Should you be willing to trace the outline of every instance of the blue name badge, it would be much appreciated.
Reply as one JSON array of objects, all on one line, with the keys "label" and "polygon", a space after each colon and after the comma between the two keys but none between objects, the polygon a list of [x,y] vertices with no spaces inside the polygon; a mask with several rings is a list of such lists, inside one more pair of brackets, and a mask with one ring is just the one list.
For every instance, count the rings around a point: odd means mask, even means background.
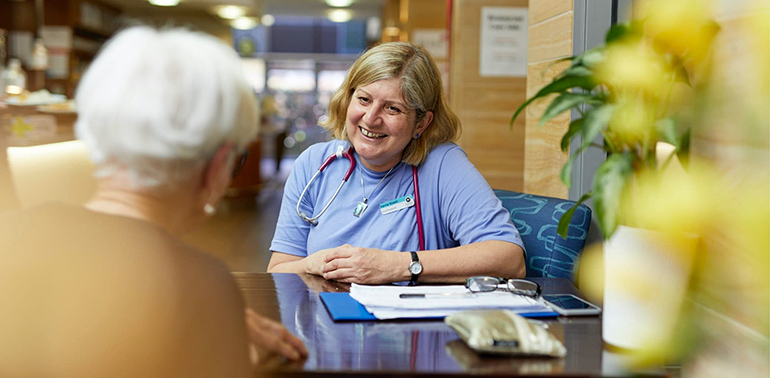
[{"label": "blue name badge", "polygon": [[414,206],[415,205],[413,195],[408,195],[386,202],[382,203],[379,205],[381,213],[384,215],[403,209]]}]

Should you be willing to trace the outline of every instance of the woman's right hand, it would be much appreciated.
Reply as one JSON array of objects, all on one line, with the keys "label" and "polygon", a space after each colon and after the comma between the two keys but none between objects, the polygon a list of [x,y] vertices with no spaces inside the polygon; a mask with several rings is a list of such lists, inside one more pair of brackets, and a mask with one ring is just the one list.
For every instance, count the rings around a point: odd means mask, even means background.
[{"label": "woman's right hand", "polygon": [[275,354],[283,357],[289,360],[295,361],[307,357],[308,352],[305,346],[301,340],[289,332],[281,323],[260,315],[248,307],[245,312],[245,316],[250,344],[253,349],[252,362],[255,364],[263,362],[267,356]]}]

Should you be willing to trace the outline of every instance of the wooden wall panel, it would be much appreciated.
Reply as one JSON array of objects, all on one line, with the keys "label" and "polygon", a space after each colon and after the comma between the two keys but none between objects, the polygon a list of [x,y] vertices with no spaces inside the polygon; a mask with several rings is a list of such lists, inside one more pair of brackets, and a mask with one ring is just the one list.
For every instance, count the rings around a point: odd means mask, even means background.
[{"label": "wooden wall panel", "polygon": [[459,143],[467,153],[471,161],[482,174],[493,188],[521,191],[523,187],[524,131],[523,119],[512,130],[508,124],[515,109],[525,101],[526,87],[526,77],[481,77],[479,73],[479,56],[481,8],[489,6],[504,7],[528,7],[528,0],[454,0],[453,4],[452,17],[450,81],[449,86],[451,105],[463,123],[463,134]]},{"label": "wooden wall panel", "polygon": [[549,1],[531,1],[529,7],[529,21],[530,25],[537,24],[554,17],[572,11],[573,7],[573,0],[553,0]]},{"label": "wooden wall panel", "polygon": [[568,12],[538,24],[530,24],[529,33],[528,51],[527,58],[529,63],[546,61],[558,58],[572,55],[572,12]]},{"label": "wooden wall panel", "polygon": [[[560,72],[568,66],[568,62],[555,62],[559,59],[572,55],[572,42],[573,14],[571,1],[530,0],[530,14],[535,18],[530,18],[527,81],[527,97],[532,96],[555,77]],[[569,114],[562,115],[539,127],[539,120],[549,101],[548,97],[531,105],[526,112],[525,152],[524,163],[523,188],[524,192],[562,198],[568,198],[568,190],[560,180],[561,169],[569,155],[561,151],[560,142],[569,125]]]},{"label": "wooden wall panel", "polygon": [[425,28],[432,29],[445,29],[447,26],[446,7],[447,9],[446,0],[408,0],[407,3],[409,20],[407,24],[407,28],[409,32],[415,29]]}]

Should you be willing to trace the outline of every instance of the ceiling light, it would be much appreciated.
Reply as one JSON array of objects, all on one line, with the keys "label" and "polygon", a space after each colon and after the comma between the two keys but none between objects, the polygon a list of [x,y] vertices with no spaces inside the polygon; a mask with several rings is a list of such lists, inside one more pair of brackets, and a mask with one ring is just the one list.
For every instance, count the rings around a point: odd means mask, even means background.
[{"label": "ceiling light", "polygon": [[221,6],[216,9],[218,16],[224,19],[236,19],[242,17],[246,14],[246,10],[244,7],[232,5],[227,5],[225,6]]},{"label": "ceiling light", "polygon": [[355,1],[351,0],[326,0],[326,4],[331,7],[348,7]]},{"label": "ceiling light", "polygon": [[269,14],[264,14],[261,18],[261,23],[265,26],[272,26],[275,22],[275,18],[273,15]]},{"label": "ceiling light", "polygon": [[327,12],[327,16],[330,21],[340,23],[349,21],[352,17],[352,12],[346,9],[334,9]]},{"label": "ceiling light", "polygon": [[249,17],[239,17],[239,18],[232,20],[230,24],[232,28],[240,30],[247,30],[255,28],[258,24],[258,22],[255,18]]},{"label": "ceiling light", "polygon": [[148,0],[148,1],[151,5],[160,6],[176,6],[178,5],[180,1],[178,0]]}]

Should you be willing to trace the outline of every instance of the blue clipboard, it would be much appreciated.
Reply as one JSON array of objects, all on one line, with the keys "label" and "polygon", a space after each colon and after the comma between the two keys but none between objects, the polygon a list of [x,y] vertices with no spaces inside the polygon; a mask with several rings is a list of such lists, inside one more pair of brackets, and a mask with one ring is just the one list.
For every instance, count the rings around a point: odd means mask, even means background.
[{"label": "blue clipboard", "polygon": [[[343,293],[321,292],[319,295],[327,310],[334,321],[373,321],[378,320],[373,314],[369,313],[363,305],[351,297],[349,293]],[[527,318],[557,317],[559,314],[552,311],[547,311],[543,312],[539,312],[521,313],[520,316]],[[442,319],[440,318],[429,318],[432,319]]]},{"label": "blue clipboard", "polygon": [[378,319],[375,316],[367,311],[363,305],[351,297],[349,293],[321,292],[319,295],[327,310],[334,321],[373,321]]}]

